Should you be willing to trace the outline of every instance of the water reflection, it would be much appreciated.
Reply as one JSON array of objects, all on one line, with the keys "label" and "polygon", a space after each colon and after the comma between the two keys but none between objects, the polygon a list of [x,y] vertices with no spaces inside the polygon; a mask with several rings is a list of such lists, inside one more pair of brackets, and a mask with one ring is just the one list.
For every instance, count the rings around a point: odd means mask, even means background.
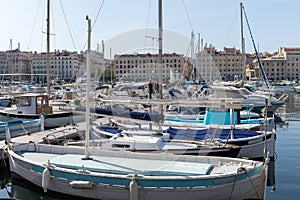
[{"label": "water reflection", "polygon": [[8,187],[6,187],[10,184],[11,180],[9,169],[9,167],[7,166],[1,165],[0,170],[0,197],[9,198]]},{"label": "water reflection", "polygon": [[272,188],[272,189],[274,192],[276,188],[274,187],[276,187],[275,180],[275,161],[271,160],[268,164],[268,173],[267,182],[267,186],[273,187]]}]

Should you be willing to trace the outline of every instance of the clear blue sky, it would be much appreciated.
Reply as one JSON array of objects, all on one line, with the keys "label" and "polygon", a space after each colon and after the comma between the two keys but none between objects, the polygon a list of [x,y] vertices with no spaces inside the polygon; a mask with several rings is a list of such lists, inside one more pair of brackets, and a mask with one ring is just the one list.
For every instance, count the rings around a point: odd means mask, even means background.
[{"label": "clear blue sky", "polygon": [[[81,51],[86,49],[87,28],[86,15],[90,17],[94,26],[92,33],[92,48],[96,50],[96,44],[109,40],[119,34],[138,29],[158,27],[157,0],[103,0],[68,0],[51,0],[51,50],[62,49]],[[191,32],[200,33],[205,43],[214,45],[220,51],[226,46],[240,48],[240,0],[163,0],[163,28],[175,31],[189,37]],[[300,47],[300,28],[298,20],[300,19],[300,0],[244,0],[243,3],[248,17],[255,41],[261,51],[275,52],[280,46],[291,47]],[[10,39],[12,39],[12,48],[16,49],[19,42],[23,51],[36,51],[40,52],[46,50],[46,35],[42,32],[46,32],[46,0],[1,0],[0,13],[0,51],[8,50],[10,46]],[[249,35],[248,28],[244,19],[244,35],[246,39],[246,51],[250,53],[254,52]],[[127,45],[125,41],[118,45]],[[95,19],[99,11],[99,17]]]}]

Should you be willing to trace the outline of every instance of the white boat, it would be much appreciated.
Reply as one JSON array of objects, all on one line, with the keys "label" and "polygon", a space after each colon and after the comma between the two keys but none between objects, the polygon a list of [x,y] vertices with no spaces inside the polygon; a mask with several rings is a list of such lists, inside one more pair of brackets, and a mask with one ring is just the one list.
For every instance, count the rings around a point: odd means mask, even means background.
[{"label": "white boat", "polygon": [[[275,159],[275,148],[276,134],[274,118],[261,117],[256,119],[247,119],[241,120],[239,116],[239,112],[232,109],[229,109],[232,111],[226,111],[226,105],[221,109],[207,109],[204,120],[193,119],[191,114],[190,119],[181,119],[179,114],[178,118],[169,118],[164,120],[164,126],[162,127],[162,131],[170,134],[172,140],[203,141],[214,141],[221,142],[224,144],[238,145],[241,149],[237,157],[246,157],[252,159],[260,160],[264,159],[265,154],[264,149],[266,149],[271,159]],[[135,131],[142,128],[146,130],[147,126],[138,125],[137,123],[128,125],[121,122],[121,120],[110,120],[114,123],[112,124],[121,127],[119,131],[116,127],[106,127],[94,125],[91,129],[100,136],[109,138],[117,134],[122,130],[121,133],[126,134],[136,135],[138,131]],[[137,129],[133,131],[123,130],[125,128],[130,129]],[[127,118],[125,122],[130,121]]]},{"label": "white boat", "polygon": [[84,121],[84,115],[80,114],[75,114],[71,111],[65,111],[55,110],[49,105],[48,94],[26,93],[18,95],[14,96],[15,105],[4,109],[0,110],[0,121],[7,121],[19,119],[25,120],[40,119],[41,115],[45,116],[44,117],[44,128],[53,128],[65,125],[78,123]]},{"label": "white boat", "polygon": [[[160,133],[156,131],[142,130],[130,131],[124,130],[124,132],[120,132],[107,139],[99,137],[99,131],[103,135],[108,134],[108,135],[113,133],[103,131],[96,128],[92,127],[92,138],[90,142],[90,146],[101,149],[110,150],[124,150],[129,151],[147,153],[145,152],[156,153],[170,153],[184,155],[191,155],[214,156],[220,156],[235,157],[239,154],[240,148],[236,145],[227,144],[216,141],[211,141],[205,140],[201,141],[187,140],[181,140],[171,139],[169,133]],[[73,141],[65,144],[66,145],[71,145],[84,146],[86,142],[82,141],[74,142]]]},{"label": "white boat", "polygon": [[300,86],[294,86],[294,90],[298,93],[300,93]]},{"label": "white boat", "polygon": [[216,199],[263,199],[264,195],[266,174],[266,165],[261,162],[248,160],[223,157],[192,156],[165,154],[138,153],[123,151],[110,151],[89,149],[90,156],[89,159],[85,159],[85,149],[81,147],[59,146],[29,143],[24,144],[12,144],[8,151],[11,170],[13,177],[20,177],[44,189],[44,191],[52,191],[84,198],[99,199],[141,199],[145,200],[150,199]]},{"label": "white boat", "polygon": [[[173,141],[175,146],[179,142],[184,142],[188,143],[192,141],[195,144],[199,143],[198,155],[210,155],[226,156],[259,160],[263,160],[266,152],[271,160],[275,158],[275,149],[276,133],[275,129],[268,131],[260,131],[238,128],[231,129],[231,127],[227,125],[209,125],[201,128],[183,127],[178,126],[168,127],[162,127],[163,132],[169,134],[170,141]],[[92,126],[92,131],[96,136],[104,138],[109,138],[109,140],[103,140],[94,145],[103,147],[107,149],[125,149],[134,151],[138,151],[143,149],[154,150],[158,150],[160,147],[160,152],[166,146],[171,149],[170,142],[162,141],[163,136],[156,136],[154,137],[150,135],[151,131],[146,130],[145,125],[143,130],[139,130],[137,124],[135,127],[135,131],[131,125],[131,130],[126,130],[127,124],[116,123],[121,126],[119,127]],[[222,148],[216,148],[218,145],[223,147],[223,153],[221,153]],[[207,154],[209,144],[211,152]],[[187,154],[188,151],[180,150]],[[207,149],[206,154],[205,154],[205,145]],[[203,148],[200,148],[201,144],[203,144]],[[98,138],[94,137],[95,142]],[[204,152],[200,153],[201,149]],[[189,148],[191,152],[191,145]]]}]

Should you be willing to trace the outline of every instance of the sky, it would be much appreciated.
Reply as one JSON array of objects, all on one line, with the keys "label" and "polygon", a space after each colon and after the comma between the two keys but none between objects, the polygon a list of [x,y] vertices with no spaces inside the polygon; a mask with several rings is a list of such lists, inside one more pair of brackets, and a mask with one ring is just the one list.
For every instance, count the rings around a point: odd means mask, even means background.
[{"label": "sky", "polygon": [[[119,53],[133,52],[145,48],[158,48],[157,33],[150,30],[158,27],[158,17],[157,0],[51,0],[50,25],[50,50],[52,51],[56,49],[81,52],[87,49],[87,25],[86,14],[92,20],[91,49],[96,50],[98,44],[104,43],[106,58]],[[195,33],[197,41],[198,33],[204,44],[215,46],[217,50],[221,50],[225,47],[234,47],[241,50],[240,0],[163,0],[163,29],[171,34],[164,33],[163,38],[164,43],[163,48],[170,51],[187,55],[190,53],[190,40],[191,32]],[[279,47],[300,47],[300,27],[298,21],[300,17],[300,0],[244,0],[243,3],[256,46],[259,51],[272,53],[277,51]],[[29,51],[46,52],[46,0],[0,0],[1,4],[0,11],[0,51],[18,48],[19,43],[21,51]],[[246,53],[253,53],[254,50],[245,18],[243,18]]]}]

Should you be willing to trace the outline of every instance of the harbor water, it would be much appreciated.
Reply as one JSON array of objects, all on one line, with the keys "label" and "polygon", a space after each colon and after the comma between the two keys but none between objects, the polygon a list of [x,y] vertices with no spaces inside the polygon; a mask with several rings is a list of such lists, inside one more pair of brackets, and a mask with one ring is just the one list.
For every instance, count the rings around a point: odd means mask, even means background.
[{"label": "harbor water", "polygon": [[[282,89],[282,92],[289,93],[289,98],[286,105],[278,109],[276,115],[279,117],[276,126],[277,133],[276,146],[276,157],[275,161],[270,163],[269,172],[268,185],[266,189],[266,200],[280,200],[284,199],[293,200],[299,199],[300,193],[300,148],[300,95],[288,89]],[[10,198],[24,200],[40,200],[42,199],[53,200],[68,199],[65,197],[52,193],[43,193],[42,189],[28,183],[12,179],[10,176],[9,168],[1,166],[0,170],[0,182],[1,186],[0,191],[0,199]]]}]

